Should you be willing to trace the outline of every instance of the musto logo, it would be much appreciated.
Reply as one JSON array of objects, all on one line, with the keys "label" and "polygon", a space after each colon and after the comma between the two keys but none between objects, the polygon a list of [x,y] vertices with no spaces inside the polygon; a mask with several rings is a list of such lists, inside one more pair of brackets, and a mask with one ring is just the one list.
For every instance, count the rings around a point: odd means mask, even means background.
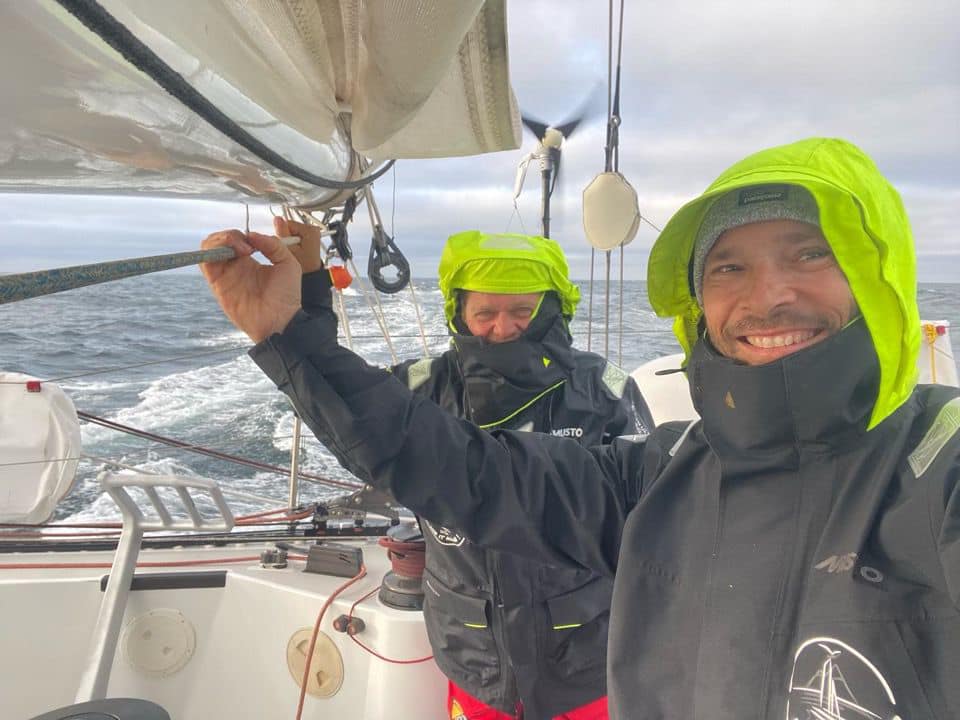
[{"label": "musto logo", "polygon": [[903,720],[898,713],[894,696],[888,683],[871,661],[850,646],[836,639],[822,637],[806,640],[797,651],[790,683],[786,719],[793,720]]}]

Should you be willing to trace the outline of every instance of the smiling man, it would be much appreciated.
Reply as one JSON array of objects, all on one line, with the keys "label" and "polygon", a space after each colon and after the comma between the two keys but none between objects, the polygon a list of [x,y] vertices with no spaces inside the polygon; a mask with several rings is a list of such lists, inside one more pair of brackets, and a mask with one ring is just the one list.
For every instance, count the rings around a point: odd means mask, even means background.
[{"label": "smiling man", "polygon": [[[452,420],[342,349],[294,304],[244,310],[262,287],[241,279],[253,269],[240,263],[207,274],[225,310],[258,344],[251,355],[292,399],[315,432],[346,466],[436,523],[455,528],[473,541],[560,566],[580,567],[615,578],[607,667],[611,717],[634,720],[809,720],[813,718],[960,718],[960,399],[955,388],[915,385],[920,333],[912,236],[899,196],[863,151],[842,140],[814,138],[753,154],[736,164],[671,219],[651,251],[647,287],[655,311],[675,318],[675,332],[686,352],[690,392],[702,420],[660,426],[647,438],[630,437],[590,451],[561,439],[507,432],[491,435]],[[288,297],[291,257],[276,240],[256,242],[274,263],[275,297]]]}]

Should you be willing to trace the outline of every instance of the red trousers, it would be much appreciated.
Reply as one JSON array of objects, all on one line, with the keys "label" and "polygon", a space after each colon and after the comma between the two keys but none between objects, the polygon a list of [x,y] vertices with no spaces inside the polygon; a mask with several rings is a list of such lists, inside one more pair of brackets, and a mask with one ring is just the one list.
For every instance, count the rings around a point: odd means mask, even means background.
[{"label": "red trousers", "polygon": [[[448,682],[448,709],[451,720],[523,720],[522,708],[518,707],[517,712],[512,714],[503,713],[484,704],[458,687],[454,683]],[[553,720],[608,720],[607,700],[605,696],[557,716]]]}]

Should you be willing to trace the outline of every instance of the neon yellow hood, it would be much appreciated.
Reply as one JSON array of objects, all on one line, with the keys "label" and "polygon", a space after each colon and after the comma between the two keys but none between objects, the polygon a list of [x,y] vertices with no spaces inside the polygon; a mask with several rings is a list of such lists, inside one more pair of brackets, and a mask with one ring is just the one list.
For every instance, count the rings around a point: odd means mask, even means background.
[{"label": "neon yellow hood", "polygon": [[488,234],[477,231],[466,231],[450,236],[444,248],[438,270],[440,288],[445,300],[444,309],[448,324],[452,321],[457,309],[456,289],[488,293],[523,294],[553,290],[560,296],[563,315],[568,319],[572,318],[580,297],[579,288],[569,280],[568,266],[560,246],[554,241],[543,237],[514,234]]},{"label": "neon yellow hood", "polygon": [[912,232],[899,194],[880,173],[873,161],[854,145],[839,139],[813,138],[761,151],[740,161],[721,174],[700,197],[685,205],[673,216],[653,246],[648,264],[648,291],[651,305],[660,317],[675,316],[674,331],[688,356],[697,338],[697,324],[702,314],[689,285],[688,274],[695,236],[713,199],[731,190],[757,184],[780,183],[801,185],[813,195],[820,210],[820,225],[851,288],[873,340],[879,360],[881,376],[878,396],[870,421],[871,429],[907,400],[916,383],[920,336],[920,323],[916,300],[916,268]]}]

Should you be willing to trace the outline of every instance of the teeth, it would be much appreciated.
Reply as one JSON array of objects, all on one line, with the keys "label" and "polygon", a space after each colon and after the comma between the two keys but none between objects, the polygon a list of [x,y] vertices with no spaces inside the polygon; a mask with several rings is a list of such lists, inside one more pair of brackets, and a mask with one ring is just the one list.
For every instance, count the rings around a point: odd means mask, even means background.
[{"label": "teeth", "polygon": [[801,343],[813,337],[815,333],[812,331],[805,331],[803,332],[772,336],[746,336],[746,341],[751,345],[757,347],[766,348],[783,347]]}]

